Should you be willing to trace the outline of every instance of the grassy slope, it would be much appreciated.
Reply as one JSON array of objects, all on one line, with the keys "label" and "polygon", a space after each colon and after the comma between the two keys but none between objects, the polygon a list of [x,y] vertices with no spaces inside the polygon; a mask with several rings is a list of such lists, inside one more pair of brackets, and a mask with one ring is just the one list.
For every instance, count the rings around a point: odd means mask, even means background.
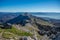
[{"label": "grassy slope", "polygon": [[16,29],[18,28],[12,27],[12,29],[1,29],[0,27],[0,33],[2,33],[2,37],[7,38],[13,37],[12,38],[16,36],[32,36],[32,34],[31,33],[20,30]]}]

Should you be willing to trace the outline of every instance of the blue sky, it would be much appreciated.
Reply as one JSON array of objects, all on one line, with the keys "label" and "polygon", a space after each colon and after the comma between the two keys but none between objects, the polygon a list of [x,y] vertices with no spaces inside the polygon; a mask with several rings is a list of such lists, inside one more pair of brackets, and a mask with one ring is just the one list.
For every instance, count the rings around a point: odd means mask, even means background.
[{"label": "blue sky", "polygon": [[0,0],[0,12],[60,12],[60,0]]}]

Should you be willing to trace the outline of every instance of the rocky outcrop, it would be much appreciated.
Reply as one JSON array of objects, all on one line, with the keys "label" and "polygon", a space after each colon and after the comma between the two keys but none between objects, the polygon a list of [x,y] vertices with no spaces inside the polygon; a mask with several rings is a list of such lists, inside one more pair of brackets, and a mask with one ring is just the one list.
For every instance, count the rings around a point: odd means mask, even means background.
[{"label": "rocky outcrop", "polygon": [[28,37],[24,36],[25,37],[22,37],[18,40],[35,40],[29,36]]}]

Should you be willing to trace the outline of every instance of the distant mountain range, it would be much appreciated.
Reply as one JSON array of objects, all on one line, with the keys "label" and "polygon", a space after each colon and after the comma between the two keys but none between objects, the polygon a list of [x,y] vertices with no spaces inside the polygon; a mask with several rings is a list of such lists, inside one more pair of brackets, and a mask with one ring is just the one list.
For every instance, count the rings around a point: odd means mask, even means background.
[{"label": "distant mountain range", "polygon": [[2,12],[1,14],[0,12],[0,22],[5,22],[18,16],[20,14],[18,13],[19,14],[13,13],[6,13]]},{"label": "distant mountain range", "polygon": [[[21,16],[20,14],[24,14],[24,12],[11,13],[9,12],[0,12],[0,23],[3,23],[8,21],[13,22],[15,22],[21,19],[18,19],[22,17]],[[57,26],[60,26],[59,23],[60,25],[60,19],[54,19],[47,17],[36,17],[39,18],[45,21],[50,22]],[[55,15],[58,14],[56,15],[60,15],[59,13],[54,13],[56,14],[52,13],[43,13],[39,12],[41,13],[38,12],[34,13],[33,11],[32,13],[28,13],[28,14],[32,14],[33,16],[36,15],[50,15],[50,14]],[[13,21],[11,21],[12,19]],[[20,16],[19,17],[19,15],[20,15]],[[24,16],[24,18],[25,18],[25,17]],[[13,20],[13,19],[14,19],[15,20]]]}]

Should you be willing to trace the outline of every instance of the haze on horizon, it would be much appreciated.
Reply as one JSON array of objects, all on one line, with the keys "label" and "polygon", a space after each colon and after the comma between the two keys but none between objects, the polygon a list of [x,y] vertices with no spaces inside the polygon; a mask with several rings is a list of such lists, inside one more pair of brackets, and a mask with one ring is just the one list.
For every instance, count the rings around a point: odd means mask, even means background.
[{"label": "haze on horizon", "polygon": [[60,0],[0,0],[0,12],[60,12],[60,4],[59,6],[60,2],[59,4]]}]

